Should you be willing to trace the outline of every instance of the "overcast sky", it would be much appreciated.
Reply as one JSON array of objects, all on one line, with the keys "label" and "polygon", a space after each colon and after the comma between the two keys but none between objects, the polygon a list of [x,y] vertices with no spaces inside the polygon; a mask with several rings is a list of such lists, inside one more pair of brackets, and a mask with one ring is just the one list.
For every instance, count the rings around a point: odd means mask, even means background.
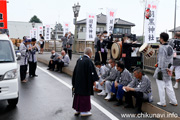
[{"label": "overcast sky", "polygon": [[[73,0],[9,0],[8,7],[8,21],[23,21],[28,22],[33,15],[37,15],[41,20],[44,24],[52,24],[52,25],[56,23],[56,21],[62,23],[66,21],[71,23],[71,31],[74,32],[74,27],[73,22],[74,14],[72,8],[73,4],[78,2],[81,6],[79,15],[78,20],[84,19],[86,16],[87,12],[99,14],[101,13],[106,14],[106,8],[112,8],[117,9],[117,13],[116,18],[120,18],[127,21],[134,23],[135,23],[136,26],[132,28],[132,33],[139,35],[142,35],[143,31],[143,24],[144,4],[140,1],[144,1],[142,0],[77,0],[79,1]],[[167,29],[167,31],[173,28],[174,26],[174,18],[175,0],[159,0],[159,4],[157,16],[158,16],[157,21],[157,34],[158,36],[160,32],[165,32]],[[177,0],[177,7],[178,5],[177,14],[177,26],[180,26],[180,0]],[[102,9],[99,8],[104,8]]]}]

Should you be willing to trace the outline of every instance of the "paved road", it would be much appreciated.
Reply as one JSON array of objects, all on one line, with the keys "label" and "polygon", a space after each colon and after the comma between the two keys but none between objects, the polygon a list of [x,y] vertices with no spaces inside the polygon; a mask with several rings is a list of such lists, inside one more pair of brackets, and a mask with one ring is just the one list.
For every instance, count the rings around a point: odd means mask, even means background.
[{"label": "paved road", "polygon": [[[178,114],[180,117],[180,105],[178,106],[177,107],[173,106],[168,103],[169,101],[166,95],[166,101],[167,105],[168,106],[164,107],[159,106],[155,103],[159,102],[159,97],[157,85],[155,80],[152,76],[152,74],[148,74],[146,73],[147,74],[151,81],[152,90],[153,94],[153,98],[154,102],[152,104],[163,109],[163,110],[167,111],[171,113],[173,113],[173,112]],[[38,54],[38,58],[40,58],[42,62],[47,64],[49,60],[50,53],[48,52],[43,53],[45,54]],[[73,59],[70,63],[69,67],[66,69],[70,69],[68,70],[73,71],[74,67],[76,63],[76,61],[80,56],[81,55],[73,54]],[[175,90],[175,92],[177,99],[178,103],[180,104],[180,98],[179,89],[177,90]],[[175,80],[172,80],[174,86],[174,84]],[[69,71],[66,71],[66,73],[69,73]],[[180,89],[180,85],[179,83],[179,87]]]},{"label": "paved road", "polygon": [[[6,101],[0,101],[0,120],[108,120],[112,119],[115,120],[116,118],[122,120],[130,120],[133,118],[122,118],[121,116],[122,114],[126,114],[135,113],[135,109],[125,109],[121,106],[122,107],[115,107],[112,105],[116,102],[108,102],[103,99],[104,98],[95,94],[96,95],[92,97],[91,96],[93,105],[92,106],[92,111],[91,111],[93,115],[89,117],[75,117],[73,114],[74,112],[72,108],[72,102],[71,85],[71,77],[65,74],[62,74],[54,72],[50,72],[46,70],[46,65],[39,63],[38,64],[37,74],[40,75],[36,78],[27,78],[30,80],[26,83],[20,83],[20,99],[18,104],[16,108],[9,108]],[[138,120],[138,118],[134,119]],[[147,120],[147,118],[143,119]]]}]

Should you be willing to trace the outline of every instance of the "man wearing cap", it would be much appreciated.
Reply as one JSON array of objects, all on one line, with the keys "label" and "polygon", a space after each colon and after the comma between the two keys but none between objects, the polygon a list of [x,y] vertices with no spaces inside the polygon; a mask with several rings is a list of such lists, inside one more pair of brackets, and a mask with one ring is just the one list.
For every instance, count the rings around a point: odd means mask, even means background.
[{"label": "man wearing cap", "polygon": [[24,46],[25,40],[27,40],[27,39],[24,35],[23,40],[20,45],[20,47]]},{"label": "man wearing cap", "polygon": [[28,62],[28,50],[31,50],[27,48],[27,45],[28,41],[29,40],[25,39],[23,44],[21,44],[20,49],[21,54],[20,67],[20,77],[22,82],[27,82],[26,78],[26,74]]},{"label": "man wearing cap", "polygon": [[36,51],[37,53],[39,49],[40,49],[38,44],[36,44],[36,39],[34,38],[32,38],[31,43],[29,46],[29,77],[35,77],[39,76],[35,74],[37,66],[37,60]]}]

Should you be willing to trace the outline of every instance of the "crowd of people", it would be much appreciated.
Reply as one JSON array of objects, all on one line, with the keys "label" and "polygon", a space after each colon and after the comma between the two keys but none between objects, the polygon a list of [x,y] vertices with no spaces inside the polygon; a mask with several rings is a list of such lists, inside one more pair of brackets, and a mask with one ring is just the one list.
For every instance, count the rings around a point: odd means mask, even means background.
[{"label": "crowd of people", "polygon": [[[138,67],[133,70],[134,78],[131,74],[125,67],[124,63],[121,61],[117,61],[117,62],[113,59],[109,60],[107,65],[102,65],[102,63],[98,61],[96,61],[94,65],[90,58],[91,58],[92,54],[92,49],[90,48],[86,48],[85,51],[85,55],[81,58],[79,58],[75,67],[73,74],[72,81],[73,91],[75,94],[73,104],[73,108],[76,110],[75,115],[88,116],[93,114],[90,112],[91,106],[90,99],[90,95],[94,95],[94,88],[95,88],[102,91],[101,92],[96,94],[106,96],[105,99],[109,101],[112,101],[117,100],[116,106],[119,106],[123,104],[123,96],[127,97],[126,98],[126,103],[125,108],[134,108],[132,100],[133,95],[136,99],[137,112],[139,113],[143,112],[141,110],[142,102],[145,101],[152,101],[151,81],[149,79],[143,72],[141,68]],[[81,74],[81,76],[78,75]]]},{"label": "crowd of people", "polygon": [[[131,62],[132,57],[137,57],[137,52],[138,48],[134,46],[136,46],[137,45],[133,45],[137,43],[137,41],[132,40],[131,36],[127,34],[126,34],[119,36],[121,38],[115,38],[117,40],[114,40],[114,35],[112,34],[110,34],[108,35],[107,31],[102,32],[104,33],[97,33],[97,35],[94,41],[95,58],[93,62],[100,61],[102,65],[106,65],[107,57],[109,52],[110,58],[114,58],[112,56],[112,52],[111,50],[113,43],[120,42],[123,44],[122,50],[120,50],[120,53],[122,53],[121,60],[125,62],[124,63],[127,69],[130,70],[131,68]],[[114,53],[116,53],[119,51],[114,51]]]},{"label": "crowd of people", "polygon": [[[61,55],[60,55],[53,50],[51,52],[52,55],[51,55],[48,67],[48,70],[60,72],[62,72],[62,68],[65,67],[67,67],[69,65],[70,59],[69,57],[64,50],[61,51]],[[56,66],[56,70],[55,68]]]},{"label": "crowd of people", "polygon": [[[70,61],[72,58],[72,47],[74,39],[70,31],[69,33],[65,33],[65,34],[66,35],[61,38],[62,42],[62,48],[63,50],[61,51],[61,55],[60,55],[53,50],[51,51],[51,55],[48,67],[48,70],[56,71],[58,72],[62,72],[62,68],[65,67],[69,66]],[[55,68],[56,66],[56,70]]]},{"label": "crowd of people", "polygon": [[[121,60],[115,60],[111,57],[106,64],[108,48],[106,39],[110,39],[110,36],[106,36],[107,32],[106,31],[102,34],[99,33],[95,40],[95,59],[93,64],[91,58],[93,53],[90,47],[85,48],[84,56],[79,58],[77,62],[73,72],[72,83],[74,96],[73,107],[76,111],[75,115],[88,116],[93,114],[90,112],[91,108],[90,95],[94,95],[94,91],[100,91],[96,94],[99,96],[104,96],[104,99],[108,101],[118,101],[114,106],[119,106],[124,105],[124,108],[137,108],[137,114],[142,112],[141,106],[144,101],[149,102],[153,101],[152,93],[151,80],[146,76],[141,68],[137,66],[133,71],[133,75],[129,70],[129,66],[125,65],[128,60],[126,62]],[[158,62],[156,65],[156,69],[153,77],[155,77],[158,88],[160,101],[156,104],[160,106],[166,107],[165,91],[167,94],[169,99],[169,103],[174,106],[178,105],[175,93],[172,84],[171,78],[173,69],[175,70],[175,74],[176,82],[174,88],[178,89],[178,83],[180,79],[179,73],[180,73],[179,69],[180,65],[173,62],[179,58],[178,48],[177,39],[180,39],[180,33],[176,33],[175,39],[169,40],[169,35],[166,33],[160,33],[160,45],[158,49]],[[40,53],[44,53],[37,43],[35,38],[27,40],[25,36],[20,46],[21,57],[20,66],[20,76],[22,82],[27,82],[26,77],[27,69],[29,65],[29,77],[37,77],[36,72],[37,63],[37,59],[36,52],[41,51]],[[62,50],[60,55],[53,50],[51,51],[51,55],[48,67],[48,70],[57,71],[62,72],[62,68],[68,66],[70,61],[72,58],[72,52],[73,38],[70,33],[66,33],[62,40]],[[136,103],[134,107],[132,97],[133,95],[136,100]],[[43,42],[42,34],[40,36]],[[123,101],[123,97],[125,97],[125,101]],[[123,39],[126,41],[129,39]]]},{"label": "crowd of people", "polygon": [[95,64],[97,73],[99,77],[99,80],[95,82],[94,87],[97,91],[97,89],[102,91],[99,93],[97,93],[97,95],[102,96],[106,96],[104,99],[108,101],[116,101],[117,99],[117,103],[114,105],[117,106],[123,105],[123,96],[127,97],[126,98],[126,102],[127,104],[123,107],[128,108],[132,108],[134,107],[132,103],[132,96],[133,96],[137,99],[136,101],[136,105],[138,108],[138,113],[142,112],[141,111],[142,102],[145,101],[150,101],[151,103],[152,99],[151,82],[147,76],[143,73],[142,69],[138,67],[134,69],[133,74],[134,74],[134,78],[132,75],[125,67],[124,63],[121,61],[115,62],[115,60],[114,59],[110,59],[108,62],[109,64],[105,66],[105,65],[102,66],[98,60]]},{"label": "crowd of people", "polygon": [[[20,67],[20,71],[21,81],[23,82],[27,82],[26,77],[28,66],[29,68],[29,77],[36,77],[39,75],[36,75],[37,62],[37,58],[36,53],[43,54],[44,40],[44,36],[43,38],[42,34],[39,34],[40,39],[39,39],[38,43],[36,39],[35,38],[29,39],[27,39],[24,35],[23,39],[23,41],[20,45],[20,47],[19,49],[21,54]],[[63,67],[67,67],[68,66],[70,61],[72,58],[72,48],[73,42],[74,40],[72,34],[71,36],[71,32],[67,33],[66,33],[64,37],[62,37],[62,46],[63,50],[62,50],[60,55],[53,50],[51,51],[50,62],[49,60],[48,70],[56,71],[61,72]],[[56,66],[56,70],[55,68]]]},{"label": "crowd of people", "polygon": [[[94,95],[94,91],[101,91],[96,94],[103,97],[104,95],[104,99],[108,101],[118,101],[114,106],[119,106],[124,104],[124,108],[137,108],[137,113],[143,113],[141,108],[143,102],[153,102],[151,82],[147,75],[145,75],[143,71],[140,67],[136,67],[133,71],[133,76],[128,69],[128,66],[125,66],[124,62],[120,60],[116,61],[114,59],[110,58],[107,65],[106,63],[107,57],[103,57],[103,54],[107,55],[107,51],[104,46],[105,43],[103,43],[104,35],[102,34],[98,34],[98,38],[96,38],[97,44],[95,42],[96,55],[94,65],[90,58],[91,58],[92,54],[92,48],[86,48],[85,52],[83,57],[78,59],[78,60],[73,73],[72,82],[74,96],[73,107],[76,110],[75,115],[87,116],[92,115],[91,111],[90,95]],[[175,44],[174,40],[169,40],[169,35],[166,33],[160,33],[160,44],[158,51],[158,62],[156,65],[156,69],[153,77],[155,78],[158,87],[159,95],[159,102],[156,104],[163,107],[166,107],[165,90],[167,94],[169,99],[169,104],[174,105],[172,106],[177,106],[178,104],[174,90],[172,84],[171,78],[173,69],[175,69],[176,81],[174,88],[178,88],[176,87],[180,78],[179,75],[179,66],[174,65],[174,61],[173,59],[177,55],[177,48]],[[136,103],[134,107],[132,97],[133,95],[136,100]],[[176,33],[176,39],[180,39],[180,33]],[[123,101],[123,97],[125,97],[125,101]],[[100,60],[104,58],[106,60]],[[80,73],[83,76],[79,76]],[[98,57],[101,55],[102,58]],[[170,41],[168,44],[168,40]]]}]

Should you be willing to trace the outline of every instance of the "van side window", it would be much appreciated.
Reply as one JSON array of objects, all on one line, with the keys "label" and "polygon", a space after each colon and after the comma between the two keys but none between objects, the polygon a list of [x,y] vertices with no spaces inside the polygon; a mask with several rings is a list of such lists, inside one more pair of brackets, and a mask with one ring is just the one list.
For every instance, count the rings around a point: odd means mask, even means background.
[{"label": "van side window", "polygon": [[3,15],[4,14],[0,13],[0,20],[3,20]]},{"label": "van side window", "polygon": [[9,41],[0,40],[0,63],[13,62],[15,61],[13,52],[11,51],[13,51],[11,45]]},{"label": "van side window", "polygon": [[4,23],[0,22],[0,27],[4,27]]}]

